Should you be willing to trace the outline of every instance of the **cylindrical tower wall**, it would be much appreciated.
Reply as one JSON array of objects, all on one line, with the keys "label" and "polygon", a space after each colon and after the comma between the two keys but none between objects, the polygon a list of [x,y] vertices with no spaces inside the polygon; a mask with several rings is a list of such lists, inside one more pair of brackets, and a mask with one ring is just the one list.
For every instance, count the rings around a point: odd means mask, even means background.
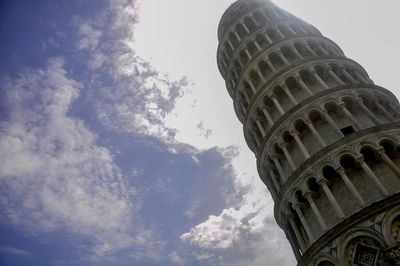
[{"label": "cylindrical tower wall", "polygon": [[[295,251],[299,254],[312,253],[317,245],[322,247],[332,240],[326,237],[334,230],[343,226],[344,221],[350,221],[365,209],[397,195],[400,190],[400,109],[398,100],[390,91],[375,85],[366,72],[358,63],[346,57],[338,45],[321,34],[316,28],[276,6],[271,1],[255,0],[240,0],[230,6],[222,17],[218,31],[219,42],[217,57],[219,69],[226,82],[227,89],[233,100],[235,112],[243,125],[244,136],[249,147],[256,154],[258,170],[261,178],[270,191],[275,201],[275,217],[278,223],[286,232]],[[325,244],[320,243],[325,238]]]}]

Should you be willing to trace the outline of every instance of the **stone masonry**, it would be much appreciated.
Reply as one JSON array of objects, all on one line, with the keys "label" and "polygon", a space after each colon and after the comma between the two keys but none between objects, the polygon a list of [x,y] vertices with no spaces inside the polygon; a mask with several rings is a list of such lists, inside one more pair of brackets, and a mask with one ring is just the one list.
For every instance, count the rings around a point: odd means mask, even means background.
[{"label": "stone masonry", "polygon": [[275,202],[274,212],[276,220],[287,236],[299,265],[328,266],[333,265],[348,266],[400,265],[400,108],[398,100],[390,91],[375,85],[361,65],[346,57],[338,45],[321,34],[316,28],[266,0],[239,0],[231,5],[222,16],[218,30],[219,47],[217,55],[218,67],[224,79],[238,118],[242,123],[246,142],[257,158],[257,167],[261,179],[268,188]]}]

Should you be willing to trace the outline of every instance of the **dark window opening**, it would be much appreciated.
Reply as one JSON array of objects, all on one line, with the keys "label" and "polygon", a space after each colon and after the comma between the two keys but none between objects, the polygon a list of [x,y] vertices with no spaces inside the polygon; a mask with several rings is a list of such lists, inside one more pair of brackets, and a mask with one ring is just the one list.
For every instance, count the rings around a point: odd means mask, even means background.
[{"label": "dark window opening", "polygon": [[345,136],[348,135],[349,135],[355,132],[354,128],[351,126],[347,126],[349,127],[342,128],[341,131]]}]

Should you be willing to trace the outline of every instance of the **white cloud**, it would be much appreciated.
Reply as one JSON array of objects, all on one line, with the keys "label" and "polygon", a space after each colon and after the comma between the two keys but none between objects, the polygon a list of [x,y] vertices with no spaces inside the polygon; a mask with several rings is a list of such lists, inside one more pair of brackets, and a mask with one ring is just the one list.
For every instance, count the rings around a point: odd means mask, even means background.
[{"label": "white cloud", "polygon": [[[283,232],[275,223],[273,216],[273,204],[266,191],[263,187],[258,184],[254,178],[244,183],[236,177],[236,189],[231,196],[232,198],[239,197],[242,199],[239,203],[229,206],[218,215],[209,216],[207,220],[192,228],[186,233],[181,236],[181,240],[203,251],[201,254],[207,254],[206,258],[201,257],[201,261],[205,259],[211,264],[224,265],[265,265],[266,261],[272,265],[293,265],[295,259],[291,256],[287,256],[285,250],[291,250],[286,240],[283,236]],[[217,258],[218,263],[214,262]]]},{"label": "white cloud", "polygon": [[142,245],[156,245],[149,234],[139,235],[140,229],[132,231],[133,223],[138,206],[133,203],[135,192],[127,183],[120,171],[114,164],[112,156],[108,150],[96,144],[96,137],[81,120],[70,117],[68,113],[74,100],[79,96],[82,86],[68,76],[63,66],[63,58],[51,58],[45,69],[24,71],[17,79],[3,78],[1,83],[4,94],[3,102],[7,108],[8,114],[6,120],[1,121],[0,142],[0,164],[0,179],[2,184],[0,202],[2,211],[0,217],[4,222],[11,223],[36,234],[66,229],[78,235],[89,237],[94,244],[93,251],[94,257],[101,257],[117,250],[124,249],[133,244]]},{"label": "white cloud", "polygon": [[174,252],[170,253],[170,256],[169,257],[172,264],[177,265],[184,265],[184,261],[183,260],[176,251],[173,251]]},{"label": "white cloud", "polygon": [[5,253],[9,255],[17,256],[28,257],[32,256],[32,254],[31,252],[26,250],[13,247],[9,246],[0,246],[0,252]]},{"label": "white cloud", "polygon": [[77,49],[87,49],[92,50],[96,49],[102,34],[100,30],[98,30],[94,29],[91,25],[85,24],[83,24],[79,26],[78,36],[80,37],[76,45]]},{"label": "white cloud", "polygon": [[133,0],[125,1],[109,1],[107,7],[101,11],[98,17],[91,19],[76,17],[73,24],[77,27],[77,31],[79,38],[76,45],[79,49],[87,49],[89,59],[87,65],[91,70],[97,70],[90,85],[96,89],[98,95],[96,103],[96,108],[99,119],[108,128],[119,131],[151,136],[170,141],[175,138],[175,129],[165,126],[167,117],[173,113],[177,100],[186,93],[189,82],[184,78],[172,82],[168,76],[159,73],[135,53],[134,31],[138,18],[138,10],[137,1]]}]

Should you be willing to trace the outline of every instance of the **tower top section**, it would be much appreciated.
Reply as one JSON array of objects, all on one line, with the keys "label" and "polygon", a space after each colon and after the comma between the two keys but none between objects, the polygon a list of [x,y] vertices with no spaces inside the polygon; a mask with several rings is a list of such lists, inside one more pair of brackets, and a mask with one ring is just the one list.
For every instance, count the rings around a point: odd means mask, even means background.
[{"label": "tower top section", "polygon": [[233,3],[232,3],[230,7],[225,11],[220,21],[218,28],[218,40],[221,41],[223,37],[226,33],[231,24],[235,22],[237,18],[243,15],[251,10],[258,8],[256,7],[274,5],[273,1],[267,0],[239,0]]}]

